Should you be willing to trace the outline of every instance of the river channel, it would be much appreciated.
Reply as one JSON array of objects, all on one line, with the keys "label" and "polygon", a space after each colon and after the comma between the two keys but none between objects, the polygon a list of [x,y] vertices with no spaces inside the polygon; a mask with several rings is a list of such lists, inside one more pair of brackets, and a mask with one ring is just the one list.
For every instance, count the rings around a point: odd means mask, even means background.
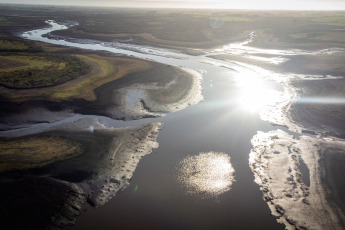
[{"label": "river channel", "polygon": [[[52,123],[35,124],[21,129],[3,131],[0,135],[17,136],[21,134],[32,134],[43,131],[55,125],[90,117],[95,118],[108,127],[121,127],[134,126],[154,122],[162,122],[164,127],[160,132],[157,140],[159,147],[141,160],[127,188],[119,192],[106,204],[98,208],[94,208],[86,204],[82,213],[78,218],[74,229],[141,229],[145,228],[156,229],[283,229],[283,225],[277,223],[262,195],[258,185],[254,181],[254,176],[248,164],[249,154],[252,148],[251,140],[258,131],[267,132],[278,128],[260,118],[261,107],[253,109],[247,107],[255,107],[255,103],[251,105],[250,100],[254,101],[264,92],[250,92],[253,88],[253,82],[266,85],[264,91],[272,90],[276,93],[282,93],[283,89],[278,83],[267,79],[256,71],[238,63],[225,62],[206,57],[211,54],[222,53],[222,50],[207,50],[204,55],[194,56],[185,54],[175,51],[152,47],[144,47],[128,44],[102,43],[97,41],[48,37],[44,35],[56,30],[66,29],[69,27],[49,20],[49,27],[23,33],[22,36],[27,39],[90,50],[108,51],[117,55],[123,55],[132,57],[195,70],[202,74],[202,92],[204,100],[197,104],[176,112],[170,113],[163,117],[128,121],[113,120],[107,117],[77,114],[71,117]],[[180,163],[189,156],[196,156],[202,152],[212,152],[224,153],[231,157],[231,163],[234,170],[234,179],[230,189],[220,194],[206,198],[196,193],[190,194],[178,179]],[[285,127],[280,128],[286,131]]]}]

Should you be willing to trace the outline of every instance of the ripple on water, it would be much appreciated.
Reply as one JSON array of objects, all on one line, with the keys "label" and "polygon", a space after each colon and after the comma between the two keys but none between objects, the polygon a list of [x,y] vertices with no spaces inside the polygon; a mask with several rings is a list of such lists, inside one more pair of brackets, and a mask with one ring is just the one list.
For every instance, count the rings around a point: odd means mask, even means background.
[{"label": "ripple on water", "polygon": [[229,155],[224,153],[216,152],[211,152],[203,153],[203,152],[198,155],[194,156],[189,156],[182,160],[178,165],[179,169],[178,176],[178,181],[185,187],[187,194],[197,195],[203,198],[209,198],[216,197],[230,190],[231,186],[234,181],[234,173],[235,171],[231,164]]}]

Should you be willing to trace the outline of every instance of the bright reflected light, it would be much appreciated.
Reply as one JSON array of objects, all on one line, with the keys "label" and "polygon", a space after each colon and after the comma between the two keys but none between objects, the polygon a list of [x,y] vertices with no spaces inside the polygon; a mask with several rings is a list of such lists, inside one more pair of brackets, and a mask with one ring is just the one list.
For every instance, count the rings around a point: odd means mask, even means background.
[{"label": "bright reflected light", "polygon": [[265,83],[258,78],[259,77],[239,75],[237,86],[241,89],[237,100],[240,107],[245,110],[253,113],[258,112],[266,106],[270,105],[270,106],[275,104],[280,96],[279,92],[270,88],[264,84]]},{"label": "bright reflected light", "polygon": [[179,171],[178,180],[184,185],[186,189],[188,194],[199,195],[204,198],[215,197],[229,190],[234,180],[234,170],[231,164],[230,160],[230,156],[224,153],[214,152],[210,152],[206,153],[201,153],[196,156],[190,156],[186,158],[179,163]]},{"label": "bright reflected light", "polygon": [[345,97],[303,97],[301,98],[300,98],[294,103],[299,104],[320,104],[337,105],[344,105],[345,103]]}]

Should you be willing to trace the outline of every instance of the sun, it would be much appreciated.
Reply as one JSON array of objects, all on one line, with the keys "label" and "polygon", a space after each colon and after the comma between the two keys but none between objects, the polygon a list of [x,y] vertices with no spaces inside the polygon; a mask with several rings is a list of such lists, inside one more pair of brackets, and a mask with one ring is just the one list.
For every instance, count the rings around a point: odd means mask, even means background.
[{"label": "sun", "polygon": [[237,102],[240,108],[245,111],[252,113],[260,112],[260,110],[267,106],[274,104],[280,96],[278,91],[271,88],[262,80],[257,76],[252,76],[240,76],[237,85],[239,88],[239,92],[237,96]]}]

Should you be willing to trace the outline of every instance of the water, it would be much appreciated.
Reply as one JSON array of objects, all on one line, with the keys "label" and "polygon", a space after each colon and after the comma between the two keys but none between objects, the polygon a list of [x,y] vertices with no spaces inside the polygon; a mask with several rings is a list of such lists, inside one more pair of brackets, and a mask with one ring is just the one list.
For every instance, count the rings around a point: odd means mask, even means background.
[{"label": "water", "polygon": [[301,157],[299,157],[299,163],[298,167],[302,175],[302,179],[305,184],[305,185],[309,187],[310,185],[310,175],[309,170],[307,166]]},{"label": "water", "polygon": [[[112,120],[108,118],[97,116],[76,115],[58,123],[68,122],[83,117],[95,117],[109,126],[119,127],[137,125],[149,122],[161,122],[165,125],[158,137],[159,148],[155,149],[153,153],[143,158],[136,170],[129,186],[109,202],[96,210],[86,204],[85,210],[78,219],[74,229],[140,229],[144,228],[157,229],[283,229],[282,225],[277,224],[267,205],[263,200],[259,186],[253,181],[254,177],[248,164],[248,157],[251,147],[250,141],[257,131],[266,131],[276,129],[260,119],[258,111],[249,111],[239,105],[238,99],[242,89],[236,85],[236,77],[240,74],[232,69],[239,69],[239,66],[201,56],[196,57],[151,47],[139,48],[141,47],[112,47],[108,44],[76,41],[56,40],[42,37],[43,34],[59,29],[67,28],[50,21],[51,28],[24,33],[23,36],[27,38],[62,45],[94,50],[103,50],[176,66],[180,66],[196,70],[202,70],[207,73],[203,78],[203,92],[205,100],[196,105],[190,106],[183,110],[169,114],[165,117],[126,122]],[[189,194],[177,180],[179,163],[189,155],[197,155],[201,152],[222,152],[228,154],[231,158],[231,163],[235,171],[235,179],[230,190],[215,197],[205,199],[200,196]],[[34,125],[25,131],[46,129],[54,124]],[[211,61],[217,65],[206,63]],[[136,94],[134,99],[141,96]]]},{"label": "water", "polygon": [[[164,127],[157,140],[160,146],[154,153],[142,159],[136,171],[129,187],[105,205],[97,209],[90,208],[78,218],[75,229],[93,229],[97,227],[103,229],[119,228],[124,229],[138,229],[148,225],[151,229],[222,229],[235,228],[252,229],[258,227],[264,229],[279,229],[266,204],[262,199],[262,195],[257,185],[253,182],[254,178],[248,164],[248,156],[251,146],[249,141],[258,129],[267,129],[266,124],[262,122],[256,117],[249,115],[245,117],[243,113],[231,111],[231,108],[224,107],[216,109],[210,109],[206,102],[183,110],[163,119]],[[207,151],[225,152],[231,156],[231,161],[236,172],[235,176],[236,182],[232,185],[232,189],[217,198],[206,201],[198,197],[187,195],[177,180],[178,163],[188,155],[195,155]],[[230,115],[217,121],[219,113]]]}]

